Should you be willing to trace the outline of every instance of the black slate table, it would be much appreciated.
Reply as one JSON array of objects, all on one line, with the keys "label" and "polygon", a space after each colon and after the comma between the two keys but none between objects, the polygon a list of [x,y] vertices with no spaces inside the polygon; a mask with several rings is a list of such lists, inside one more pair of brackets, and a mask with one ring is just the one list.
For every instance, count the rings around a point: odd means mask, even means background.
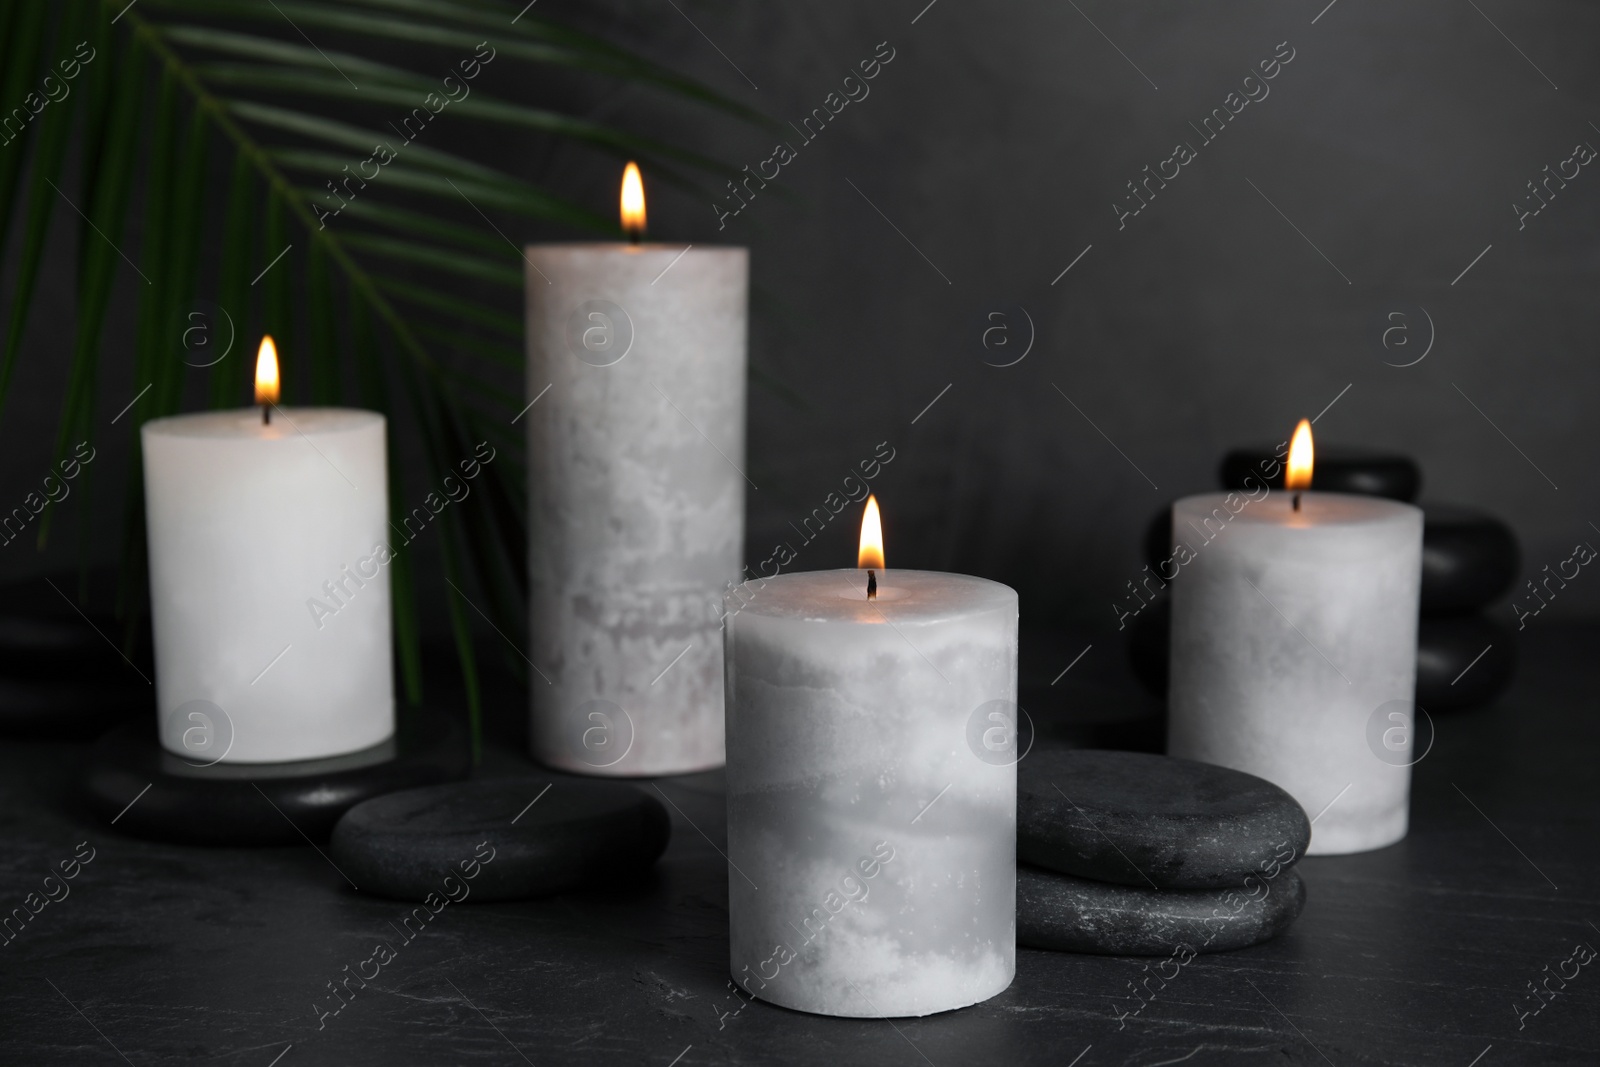
[{"label": "black slate table", "polygon": [[[1415,770],[1411,835],[1402,844],[1368,855],[1304,860],[1308,907],[1292,932],[1270,945],[1190,961],[1140,1013],[1119,1018],[1150,961],[1019,951],[1015,983],[1002,995],[974,1008],[918,1020],[833,1020],[748,1002],[728,984],[723,802],[718,774],[645,784],[669,802],[674,839],[653,875],[634,884],[522,904],[449,904],[364,987],[336,1002],[330,988],[399,926],[408,906],[360,894],[313,848],[203,849],[134,841],[88,818],[73,797],[82,743],[0,743],[0,908],[14,908],[85,841],[94,852],[61,901],[47,905],[0,953],[0,1064],[221,1064],[259,1067],[343,1064],[739,1064],[1028,1065],[1435,1065],[1600,1064],[1600,959],[1563,983],[1576,943],[1600,947],[1599,629],[1529,626],[1518,682],[1496,707],[1439,718],[1436,745]],[[502,694],[500,727],[481,774],[526,777],[530,800],[550,777],[521,757],[515,745],[520,699]],[[1531,985],[1559,991],[1535,1001]]]}]

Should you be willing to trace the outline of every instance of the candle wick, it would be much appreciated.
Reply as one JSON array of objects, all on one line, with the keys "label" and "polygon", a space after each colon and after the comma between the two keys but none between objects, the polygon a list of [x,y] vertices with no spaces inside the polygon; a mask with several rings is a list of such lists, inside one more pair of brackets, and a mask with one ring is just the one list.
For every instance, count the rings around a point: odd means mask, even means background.
[{"label": "candle wick", "polygon": [[870,602],[876,599],[877,591],[877,584],[874,570],[869,569],[868,573],[867,594],[867,598]]},{"label": "candle wick", "polygon": [[1301,509],[1301,493],[1297,491],[1293,494],[1292,501],[1292,510],[1298,513]]},{"label": "candle wick", "polygon": [[639,228],[633,228],[628,231],[628,239],[630,246],[639,246],[642,241],[643,231]]},{"label": "candle wick", "polygon": [[262,425],[271,425],[271,407],[270,403],[264,403],[261,405],[262,415]]}]

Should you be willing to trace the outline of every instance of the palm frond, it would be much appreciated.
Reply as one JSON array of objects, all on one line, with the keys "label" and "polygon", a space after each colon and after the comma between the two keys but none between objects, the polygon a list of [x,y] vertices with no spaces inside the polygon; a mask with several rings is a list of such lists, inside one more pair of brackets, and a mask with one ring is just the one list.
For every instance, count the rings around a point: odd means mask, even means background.
[{"label": "palm frond", "polygon": [[[65,154],[79,96],[75,92],[43,112],[27,205],[27,224],[24,232],[10,317],[0,352],[0,412],[4,407],[46,243],[46,236],[58,199]],[[28,138],[20,136],[0,158],[0,206],[10,203],[23,162]],[[34,69],[27,55],[17,50],[35,40],[34,26],[6,26],[4,33],[16,32],[4,90],[12,94],[13,82]],[[42,5],[18,5],[8,11],[7,19],[19,23],[33,22],[42,30]],[[70,41],[81,24],[81,9],[72,8],[62,20],[55,40]],[[12,212],[0,210],[0,249],[5,247]],[[21,99],[20,91],[5,99]]]},{"label": "palm frond", "polygon": [[[492,96],[475,79],[494,64],[513,66],[522,85],[540,71],[558,69],[645,85],[744,122],[776,127],[756,111],[642,57],[539,15],[485,0],[187,0],[62,0],[0,7],[0,91],[21,100],[44,67],[84,38],[96,49],[70,96],[51,106],[0,150],[0,248],[16,215],[27,213],[0,354],[0,415],[19,359],[50,220],[64,198],[82,218],[77,237],[77,322],[56,440],[58,455],[94,432],[100,362],[106,310],[117,283],[136,294],[138,313],[131,358],[139,397],[117,429],[132,432],[135,454],[126,479],[122,605],[134,619],[144,595],[144,524],[137,427],[196,400],[221,408],[245,401],[255,334],[266,329],[279,340],[289,394],[323,404],[356,402],[387,414],[392,439],[413,436],[424,461],[421,471],[389,463],[391,518],[398,520],[480,446],[504,451],[435,525],[450,627],[465,679],[475,747],[480,741],[481,704],[472,636],[477,614],[512,642],[525,633],[525,527],[519,430],[509,421],[520,409],[522,252],[493,216],[578,232],[615,233],[615,222],[555,190],[418,139],[434,120],[562,140],[603,154],[640,159],[657,179],[691,190],[732,175],[732,168],[690,149],[555,109]],[[422,699],[415,553],[403,549],[389,565],[402,689],[410,702]],[[395,43],[441,50],[439,66],[416,70],[389,61]],[[75,125],[83,147],[75,188],[63,172]],[[134,188],[144,190],[136,249],[125,226]],[[329,37],[324,51],[289,29]],[[208,177],[220,168],[229,175],[214,197]],[[373,108],[391,109],[395,118],[371,127]],[[190,345],[196,328],[210,348]]]},{"label": "palm frond", "polygon": [[[472,52],[485,38],[476,30],[493,30],[496,35],[494,50],[533,64],[566,66],[619,79],[653,84],[679,96],[712,106],[748,121],[774,129],[779,125],[766,116],[688,79],[610,44],[532,14],[524,14],[512,22],[505,7],[479,8],[436,0],[349,0],[352,5],[425,17],[426,21],[373,15],[328,4],[301,2],[276,4],[277,11],[240,0],[147,0],[148,6],[271,22],[283,17],[302,24],[361,36],[434,45]],[[504,35],[508,33],[519,39],[506,42]]]}]

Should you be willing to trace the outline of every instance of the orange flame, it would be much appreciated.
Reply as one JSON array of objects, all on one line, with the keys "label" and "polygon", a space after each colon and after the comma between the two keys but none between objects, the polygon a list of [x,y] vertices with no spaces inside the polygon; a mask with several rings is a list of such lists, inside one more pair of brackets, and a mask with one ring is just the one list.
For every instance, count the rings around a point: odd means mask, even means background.
[{"label": "orange flame", "polygon": [[874,495],[870,495],[865,506],[861,528],[858,555],[858,568],[882,570],[886,567],[884,553],[880,511]]},{"label": "orange flame", "polygon": [[645,199],[640,170],[635,162],[630,161],[626,165],[621,186],[620,203],[621,227],[632,239],[637,240],[644,234],[646,227],[646,212]]},{"label": "orange flame", "polygon": [[1302,419],[1297,425],[1289,448],[1285,481],[1285,488],[1290,491],[1297,491],[1309,489],[1312,483],[1313,463],[1313,444],[1311,426],[1308,420]]},{"label": "orange flame", "polygon": [[258,405],[277,404],[280,394],[279,367],[276,348],[271,335],[264,335],[259,348],[255,376],[255,401]]}]

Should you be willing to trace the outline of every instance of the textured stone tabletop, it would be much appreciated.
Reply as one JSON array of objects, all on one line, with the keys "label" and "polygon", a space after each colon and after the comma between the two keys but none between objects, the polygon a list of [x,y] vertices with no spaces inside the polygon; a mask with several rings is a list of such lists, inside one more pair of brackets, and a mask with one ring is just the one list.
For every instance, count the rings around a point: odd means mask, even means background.
[{"label": "textured stone tabletop", "polygon": [[[917,1020],[826,1020],[746,1001],[729,988],[721,776],[714,774],[644,785],[669,803],[672,843],[652,874],[629,884],[527,903],[449,903],[408,941],[398,933],[407,905],[358,893],[311,847],[207,849],[134,841],[94,821],[74,799],[74,774],[86,745],[0,741],[0,907],[19,907],[64,860],[77,873],[0,952],[0,1064],[213,1064],[290,1067],[306,1064],[677,1064],[1053,1065],[1423,1065],[1592,1064],[1600,1061],[1600,964],[1575,963],[1575,944],[1600,945],[1600,784],[1594,762],[1600,750],[1600,662],[1591,654],[1600,630],[1528,627],[1519,679],[1495,707],[1438,717],[1438,742],[1416,769],[1410,837],[1375,854],[1303,860],[1307,907],[1286,936],[1255,948],[1182,960],[1126,959],[1019,950],[1016,980],[1003,995],[973,1008]],[[520,696],[509,688],[495,698],[493,743],[481,775],[526,778],[530,800],[550,777],[519,754]],[[368,959],[378,938],[396,946],[391,959],[346,1004],[329,986]],[[1134,999],[1133,983],[1158,992]],[[1036,704],[1036,720],[1059,714]]]}]

